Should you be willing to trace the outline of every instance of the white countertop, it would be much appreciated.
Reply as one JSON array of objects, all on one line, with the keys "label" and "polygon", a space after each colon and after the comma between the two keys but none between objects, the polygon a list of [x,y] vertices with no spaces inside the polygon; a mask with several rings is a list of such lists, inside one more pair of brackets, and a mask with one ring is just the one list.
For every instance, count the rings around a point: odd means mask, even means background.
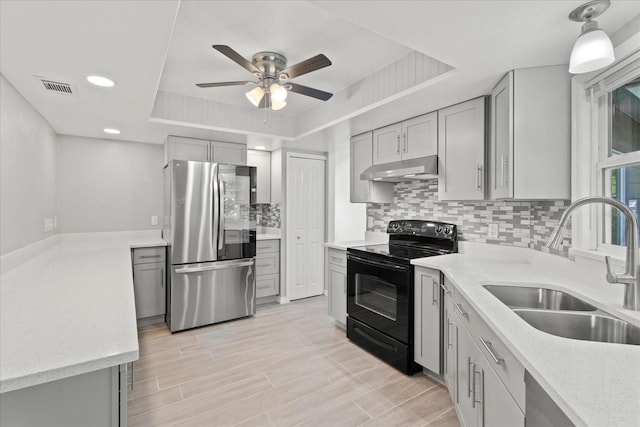
[{"label": "white countertop", "polygon": [[131,259],[131,247],[166,246],[165,242],[154,232],[70,234],[55,236],[56,241],[43,251],[0,275],[0,389],[1,393],[138,360],[139,355]]},{"label": "white countertop", "polygon": [[280,235],[275,234],[263,233],[260,233],[256,234],[256,239],[257,241],[268,240],[279,240],[281,239]]},{"label": "white countertop", "polygon": [[325,242],[324,245],[325,247],[334,249],[343,250],[353,247],[388,243],[388,234],[381,232],[376,232],[366,231],[365,234],[365,239],[359,240],[344,241],[332,242]]},{"label": "white countertop", "polygon": [[479,314],[520,360],[525,367],[573,422],[577,425],[600,426],[640,426],[640,346],[573,340],[550,335],[532,327],[481,286],[483,282],[493,281],[543,284],[547,287],[567,291],[616,316],[640,325],[640,312],[622,309],[622,285],[610,285],[605,280],[604,271],[594,271],[567,259],[527,249],[503,247],[495,245],[461,244],[461,253],[414,260],[412,264],[441,270],[462,293]]}]

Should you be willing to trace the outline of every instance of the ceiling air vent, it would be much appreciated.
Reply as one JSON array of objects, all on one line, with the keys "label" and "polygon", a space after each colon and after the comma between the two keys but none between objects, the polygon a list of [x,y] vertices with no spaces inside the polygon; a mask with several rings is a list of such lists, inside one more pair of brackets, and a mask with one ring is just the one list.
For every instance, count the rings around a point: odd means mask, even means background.
[{"label": "ceiling air vent", "polygon": [[43,87],[46,92],[51,93],[74,96],[76,95],[74,88],[72,84],[45,78],[38,76],[34,76],[39,80]]}]

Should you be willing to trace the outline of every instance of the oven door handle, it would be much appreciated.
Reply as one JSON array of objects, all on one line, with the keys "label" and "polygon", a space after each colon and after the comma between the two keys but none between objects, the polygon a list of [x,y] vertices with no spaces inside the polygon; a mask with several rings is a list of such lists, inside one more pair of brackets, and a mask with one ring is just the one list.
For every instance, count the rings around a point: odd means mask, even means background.
[{"label": "oven door handle", "polygon": [[401,270],[405,270],[409,269],[409,266],[402,265],[398,265],[390,262],[376,259],[375,261],[373,260],[367,259],[350,254],[347,254],[347,259],[353,261],[357,262],[376,267],[381,267],[390,269]]}]

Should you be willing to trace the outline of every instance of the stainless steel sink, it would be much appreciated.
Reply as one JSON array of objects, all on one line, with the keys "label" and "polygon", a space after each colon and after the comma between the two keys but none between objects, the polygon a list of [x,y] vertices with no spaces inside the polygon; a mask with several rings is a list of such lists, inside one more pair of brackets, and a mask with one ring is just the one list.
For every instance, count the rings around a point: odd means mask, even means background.
[{"label": "stainless steel sink", "polygon": [[526,287],[502,285],[483,285],[486,289],[507,306],[511,308],[525,308],[551,310],[592,311],[598,310],[592,305],[587,303],[576,297],[564,292],[541,287]]},{"label": "stainless steel sink", "polygon": [[532,326],[544,332],[558,336],[568,338],[582,340],[635,345],[640,345],[640,327],[634,325],[625,321],[604,315],[586,313],[515,309],[513,311]]}]

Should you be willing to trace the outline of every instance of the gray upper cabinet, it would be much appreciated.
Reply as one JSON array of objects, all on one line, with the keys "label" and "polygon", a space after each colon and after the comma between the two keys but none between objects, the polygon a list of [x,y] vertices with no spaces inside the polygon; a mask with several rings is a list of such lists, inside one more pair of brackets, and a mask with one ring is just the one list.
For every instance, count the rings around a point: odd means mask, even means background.
[{"label": "gray upper cabinet", "polygon": [[386,182],[377,182],[360,179],[360,174],[365,170],[372,165],[373,157],[373,132],[369,132],[355,136],[351,138],[351,149],[350,156],[351,164],[350,201],[353,203],[362,203],[366,202],[381,203],[391,203],[393,200],[393,184]]},{"label": "gray upper cabinet", "polygon": [[431,113],[409,119],[405,121],[374,130],[373,135],[373,164],[382,164],[401,160],[405,160],[437,154],[437,112]]},{"label": "gray upper cabinet", "polygon": [[487,97],[480,97],[438,111],[438,168],[439,172],[438,181],[438,194],[440,200],[485,200],[485,149],[487,137],[486,109]]},{"label": "gray upper cabinet", "polygon": [[566,65],[560,65],[513,70],[506,74],[493,90],[491,96],[491,138],[489,152],[489,198],[494,199],[516,199],[525,200],[548,199],[570,199],[570,77],[566,70]]},{"label": "gray upper cabinet", "polygon": [[247,165],[256,167],[257,183],[257,195],[256,202],[259,204],[267,204],[271,203],[271,153],[267,151],[247,150]]},{"label": "gray upper cabinet", "polygon": [[173,136],[168,136],[164,145],[164,157],[165,165],[170,161],[176,159],[182,160],[207,161],[221,163],[245,165],[247,160],[247,150],[244,144],[205,140]]}]

